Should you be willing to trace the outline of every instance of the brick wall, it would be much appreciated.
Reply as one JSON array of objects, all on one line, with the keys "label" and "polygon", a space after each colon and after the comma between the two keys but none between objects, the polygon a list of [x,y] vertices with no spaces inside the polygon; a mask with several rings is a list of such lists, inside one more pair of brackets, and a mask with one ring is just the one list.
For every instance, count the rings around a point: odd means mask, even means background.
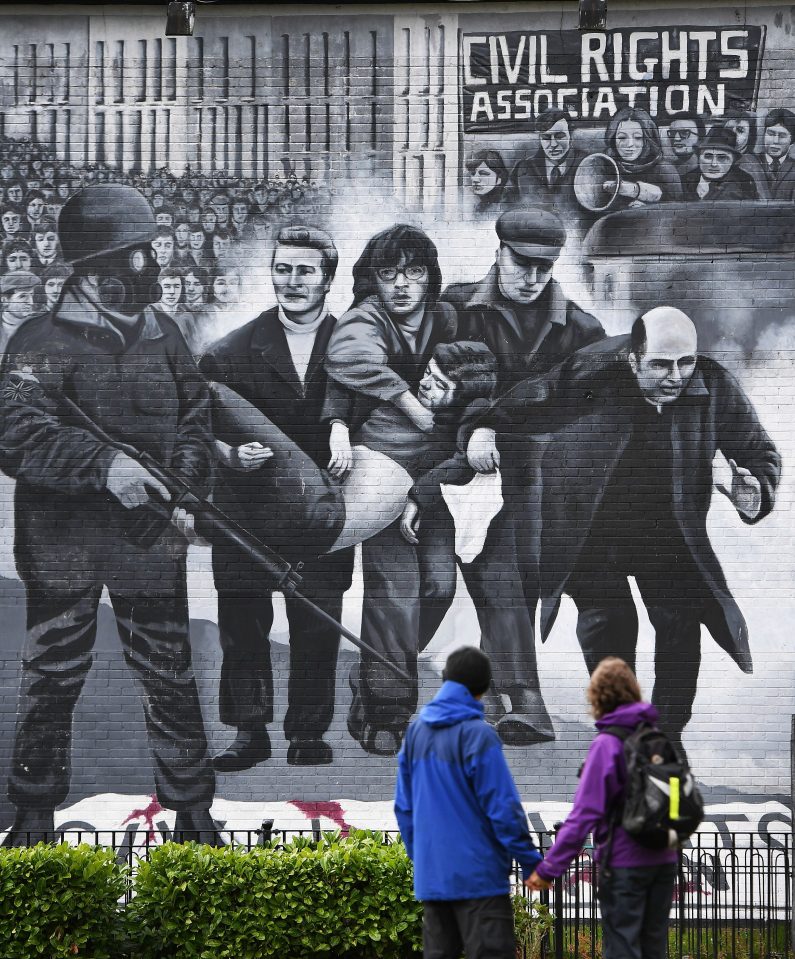
[{"label": "brick wall", "polygon": [[[0,12],[0,180],[4,231],[4,326],[33,336],[44,371],[71,347],[54,345],[44,312],[57,290],[37,216],[54,219],[79,189],[135,187],[176,237],[161,231],[158,262],[143,244],[146,268],[178,267],[176,301],[135,287],[171,338],[184,338],[178,376],[195,375],[189,349],[209,380],[219,379],[215,341],[232,335],[224,360],[259,383],[247,396],[282,432],[256,434],[275,448],[264,504],[239,498],[242,519],[294,562],[305,560],[305,589],[335,612],[342,596],[342,622],[413,673],[422,588],[447,580],[449,609],[418,657],[418,704],[432,698],[448,651],[484,639],[502,682],[492,703],[524,799],[567,801],[592,730],[584,695],[588,677],[581,646],[631,657],[637,632],[637,671],[645,693],[658,701],[714,803],[772,801],[788,793],[787,748],[793,701],[791,486],[795,227],[795,116],[789,95],[795,52],[791,8],[757,4],[686,11],[670,5],[611,8],[607,34],[579,34],[572,5],[408,5],[251,9],[200,7],[194,37],[167,38],[162,11],[5,5]],[[498,429],[504,505],[481,552],[455,571],[450,513],[454,513],[459,554],[491,515],[495,483],[479,479],[459,503],[422,508],[423,528],[447,537],[432,560],[382,525],[423,470],[412,457],[424,435],[398,415],[393,387],[374,392],[358,364],[369,356],[379,377],[389,364],[372,356],[372,333],[352,345],[327,322],[332,387],[349,402],[379,395],[388,416],[368,434],[381,468],[356,488],[330,480],[319,413],[312,440],[298,423],[308,397],[275,311],[260,320],[261,340],[233,336],[277,303],[271,266],[281,229],[314,227],[331,235],[340,259],[324,303],[333,316],[349,320],[355,267],[369,239],[397,223],[425,232],[437,249],[442,293],[433,338],[486,341],[497,355],[501,390],[541,373],[567,391],[549,425],[526,399]],[[1,479],[0,580],[5,624],[0,642],[0,778],[26,776],[52,798],[72,711],[67,686],[78,659],[87,677],[73,712],[69,790],[56,796],[66,818],[113,827],[120,808],[156,791],[143,709],[153,694],[135,687],[120,647],[107,589],[101,597],[93,662],[88,669],[91,627],[65,643],[75,605],[58,607],[26,643],[25,590],[36,579],[30,555],[13,558],[16,482],[18,542],[27,528],[19,515],[37,504],[54,525],[42,533],[64,589],[119,585],[121,572],[96,573],[89,530],[108,494],[64,479],[86,470],[84,454],[67,445],[33,482],[13,454]],[[270,635],[272,670],[260,661],[268,632],[254,603],[268,585],[229,585],[244,570],[226,557],[228,646],[238,646],[237,679],[223,691],[217,583],[208,546],[192,545],[187,553],[190,644],[209,755],[220,754],[235,736],[234,716],[270,730],[272,757],[246,770],[218,773],[214,796],[253,822],[267,802],[389,801],[394,780],[391,752],[415,706],[413,686],[359,666],[358,652],[344,640],[337,661],[303,619],[290,626],[279,594]],[[636,318],[661,305],[681,310],[696,325],[699,362],[682,395],[669,394],[650,433],[624,340]],[[316,556],[354,515],[375,534],[356,549],[350,588],[343,555]],[[117,357],[117,402],[162,382],[162,372]],[[364,327],[400,330],[401,304],[390,315],[371,268],[359,263],[372,295]],[[752,474],[746,493],[762,495],[745,516],[714,486],[733,483],[729,459]],[[296,764],[287,741],[323,737],[334,761]],[[431,349],[420,331],[413,365],[392,356],[392,366],[414,391]],[[6,379],[4,448],[17,441],[20,395]],[[682,359],[687,346],[649,334],[649,356]],[[352,716],[350,675],[363,690],[366,724]],[[625,509],[597,510],[605,491],[630,493]],[[504,213],[500,281],[487,282],[500,241],[494,227]],[[179,252],[192,226],[204,225],[202,250]],[[33,293],[29,319],[8,306],[20,290]],[[151,645],[137,662],[140,676],[158,675]],[[614,474],[631,436],[639,438],[620,482]],[[188,283],[205,283],[204,303],[187,304]],[[252,654],[239,654],[241,634],[259,629]],[[5,374],[26,369],[13,340]],[[33,677],[44,677],[55,700],[38,701]],[[669,337],[681,319],[667,313],[655,329]],[[185,735],[195,747],[202,734],[195,710]],[[0,828],[11,822],[14,805],[0,797]],[[134,400],[126,439],[142,436]],[[24,433],[28,457],[50,440]],[[575,393],[587,406],[561,425]],[[158,548],[135,561],[157,572]],[[7,279],[21,267],[37,278],[17,285]],[[365,445],[350,404],[354,444]],[[578,346],[599,343],[560,368]],[[160,588],[149,577],[135,600]],[[322,379],[324,346],[313,360]]]}]

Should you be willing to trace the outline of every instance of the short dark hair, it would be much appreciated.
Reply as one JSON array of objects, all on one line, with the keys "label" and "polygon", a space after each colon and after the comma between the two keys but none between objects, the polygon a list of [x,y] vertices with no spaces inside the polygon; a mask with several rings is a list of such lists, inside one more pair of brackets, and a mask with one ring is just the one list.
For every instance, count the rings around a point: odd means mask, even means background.
[{"label": "short dark hair", "polygon": [[40,220],[35,226],[32,231],[33,236],[44,235],[51,232],[57,234],[57,227],[55,222],[52,218],[46,217]]},{"label": "short dark hair", "polygon": [[492,675],[491,664],[488,656],[477,647],[465,646],[457,649],[448,656],[442,675],[443,680],[457,682],[465,686],[473,696],[479,696],[487,691],[491,683]]},{"label": "short dark hair", "polygon": [[213,236],[214,239],[230,240],[233,238],[231,232],[225,228],[217,228]]},{"label": "short dark hair", "polygon": [[322,268],[326,277],[329,282],[333,280],[336,273],[339,258],[337,249],[331,236],[324,231],[313,227],[291,226],[281,229],[277,237],[271,264],[275,261],[276,249],[279,245],[318,250],[322,257]]},{"label": "short dark hair", "polygon": [[172,228],[164,225],[160,225],[156,227],[156,231],[154,237],[152,237],[152,240],[157,239],[162,237],[166,237],[170,238],[174,241],[174,233]]},{"label": "short dark hair", "polygon": [[770,127],[779,125],[784,127],[789,132],[791,136],[795,137],[795,113],[787,108],[779,108],[769,111],[765,118],[764,125],[765,131]]},{"label": "short dark hair", "polygon": [[681,120],[687,121],[692,123],[696,126],[697,134],[699,138],[703,137],[706,131],[706,125],[703,117],[693,112],[683,112],[672,116],[669,125],[676,121]]},{"label": "short dark hair", "polygon": [[177,279],[184,280],[184,271],[178,267],[170,265],[165,267],[159,272],[158,281],[165,279]]},{"label": "short dark hair", "polygon": [[408,224],[397,224],[370,238],[353,268],[353,305],[355,306],[367,297],[377,293],[376,270],[383,267],[395,267],[404,256],[408,265],[426,266],[429,276],[427,300],[429,305],[435,305],[441,291],[442,280],[437,248],[424,231]]},{"label": "short dark hair", "polygon": [[548,108],[540,113],[537,117],[534,125],[536,132],[540,133],[548,131],[553,125],[561,120],[566,120],[569,130],[571,127],[571,116],[564,110],[557,108]]},{"label": "short dark hair", "polygon": [[466,163],[466,169],[471,174],[475,172],[481,165],[487,166],[491,171],[497,175],[502,185],[506,184],[508,177],[508,170],[502,156],[498,151],[491,149],[475,152]]},{"label": "short dark hair", "polygon": [[28,242],[23,238],[14,238],[6,241],[3,245],[0,255],[4,263],[8,256],[15,252],[23,252],[27,254],[32,258],[33,252]]},{"label": "short dark hair", "polygon": [[192,275],[196,277],[206,291],[209,283],[209,272],[203,267],[195,264],[191,264],[181,270],[183,276],[186,277]]},{"label": "short dark hair", "polygon": [[483,343],[471,341],[458,341],[438,344],[434,350],[432,357],[439,367],[440,371],[456,384],[454,399],[455,405],[462,407],[479,398],[491,399],[496,391],[497,381],[497,360],[491,350]]},{"label": "short dark hair", "polygon": [[639,316],[633,323],[630,333],[630,352],[639,358],[645,353],[647,342],[647,332],[643,315]]}]

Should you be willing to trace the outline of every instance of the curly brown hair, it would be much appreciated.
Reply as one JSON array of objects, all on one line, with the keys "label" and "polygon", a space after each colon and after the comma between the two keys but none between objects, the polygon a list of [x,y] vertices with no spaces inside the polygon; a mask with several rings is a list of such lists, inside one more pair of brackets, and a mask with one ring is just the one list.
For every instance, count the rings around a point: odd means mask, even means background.
[{"label": "curly brown hair", "polygon": [[595,718],[599,719],[611,712],[621,705],[640,701],[642,696],[639,684],[633,671],[625,661],[617,657],[607,657],[600,662],[592,674],[587,693],[587,698]]}]

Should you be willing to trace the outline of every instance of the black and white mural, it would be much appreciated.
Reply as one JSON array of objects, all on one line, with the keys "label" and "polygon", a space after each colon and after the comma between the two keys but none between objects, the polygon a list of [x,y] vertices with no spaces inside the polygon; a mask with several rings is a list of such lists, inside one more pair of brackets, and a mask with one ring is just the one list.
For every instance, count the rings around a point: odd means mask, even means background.
[{"label": "black and white mural", "polygon": [[569,12],[485,14],[451,7],[305,17],[290,8],[201,10],[194,38],[165,38],[159,13],[3,15],[0,45],[0,468],[2,472],[0,703],[0,828],[40,832],[71,824],[141,831],[307,823],[390,825],[394,758],[416,709],[434,693],[446,652],[463,643],[481,644],[494,661],[494,684],[484,703],[540,828],[570,792],[590,728],[583,693],[589,671],[607,654],[625,657],[702,779],[715,813],[781,823],[795,663],[789,631],[795,570],[790,527],[795,339],[795,104],[788,100],[795,50],[790,8],[694,11],[613,11],[607,32],[578,32]]}]

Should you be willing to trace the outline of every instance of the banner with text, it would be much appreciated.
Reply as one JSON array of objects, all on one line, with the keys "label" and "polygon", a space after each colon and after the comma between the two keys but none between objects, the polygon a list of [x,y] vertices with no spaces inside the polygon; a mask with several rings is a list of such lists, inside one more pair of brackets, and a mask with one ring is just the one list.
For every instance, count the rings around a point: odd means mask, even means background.
[{"label": "banner with text", "polygon": [[764,28],[756,26],[703,28],[685,27],[611,30],[606,32],[554,31],[461,34],[461,69],[463,124],[464,132],[517,131],[532,129],[534,118],[553,106],[567,112],[574,119],[586,122],[605,122],[623,106],[637,106],[661,123],[679,114],[722,115],[728,107],[755,107],[764,41]]}]

